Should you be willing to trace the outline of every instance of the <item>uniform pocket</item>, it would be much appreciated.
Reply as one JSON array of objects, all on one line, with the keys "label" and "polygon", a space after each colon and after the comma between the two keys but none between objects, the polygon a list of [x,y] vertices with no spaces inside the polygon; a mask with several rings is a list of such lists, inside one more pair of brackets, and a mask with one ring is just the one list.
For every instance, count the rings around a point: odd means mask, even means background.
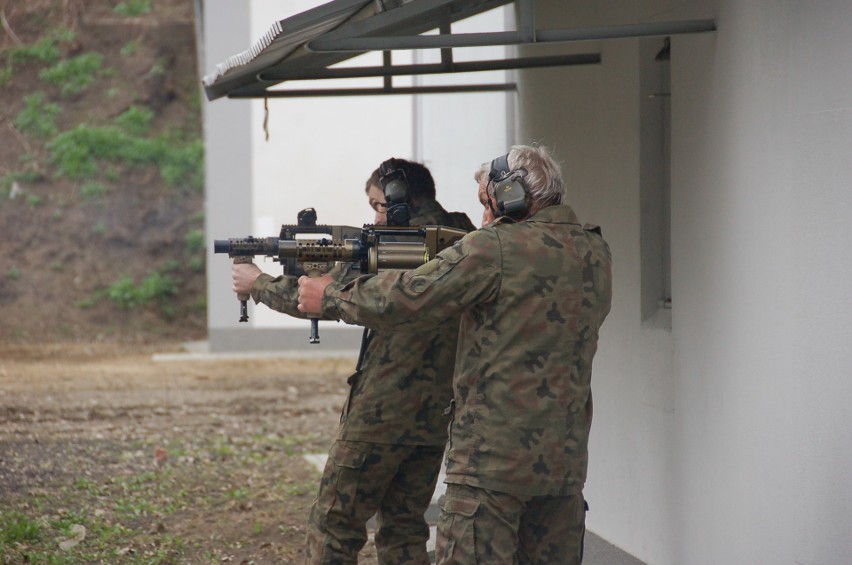
[{"label": "uniform pocket", "polygon": [[337,442],[332,448],[330,452],[330,456],[334,462],[336,467],[348,469],[360,469],[366,458],[366,454],[356,449],[351,446],[341,442]]},{"label": "uniform pocket", "polygon": [[474,499],[464,498],[454,496],[448,492],[443,498],[441,504],[441,515],[438,526],[438,536],[436,548],[437,563],[441,564],[458,563],[476,563],[476,550],[475,521],[480,502]]},{"label": "uniform pocket", "polygon": [[324,517],[334,512],[334,514],[347,516],[354,512],[354,506],[361,476],[361,470],[366,460],[367,454],[355,448],[346,442],[336,441],[329,452],[329,459],[321,483],[316,503],[317,508]]}]

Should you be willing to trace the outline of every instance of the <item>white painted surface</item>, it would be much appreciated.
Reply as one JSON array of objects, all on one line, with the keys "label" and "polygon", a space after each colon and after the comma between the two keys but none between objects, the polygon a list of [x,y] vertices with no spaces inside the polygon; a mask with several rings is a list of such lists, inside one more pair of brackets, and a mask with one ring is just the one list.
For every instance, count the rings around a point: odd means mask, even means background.
[{"label": "white painted surface", "polygon": [[720,1],[716,3],[662,2],[585,4],[545,1],[538,20],[568,26],[716,17],[717,33],[672,38],[673,177],[672,182],[672,333],[640,324],[638,189],[637,39],[602,43],[603,64],[596,68],[525,72],[521,78],[520,140],[539,139],[557,149],[572,187],[572,199],[582,220],[602,224],[616,261],[613,312],[604,327],[594,375],[595,409],[587,496],[590,500],[589,527],[611,542],[652,564],[852,563],[852,424],[847,414],[852,397],[852,355],[847,345],[852,337],[852,227],[852,66],[851,3],[839,0],[802,3]]}]

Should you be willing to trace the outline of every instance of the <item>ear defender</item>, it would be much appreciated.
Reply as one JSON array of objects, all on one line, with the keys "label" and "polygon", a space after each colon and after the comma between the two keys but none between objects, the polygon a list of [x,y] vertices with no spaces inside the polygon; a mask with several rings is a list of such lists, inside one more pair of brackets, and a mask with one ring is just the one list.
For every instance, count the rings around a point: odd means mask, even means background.
[{"label": "ear defender", "polygon": [[524,181],[525,169],[511,170],[508,163],[508,153],[493,160],[491,164],[491,170],[489,174],[489,180],[491,184],[492,195],[496,204],[496,210],[492,205],[492,213],[497,217],[506,216],[515,220],[522,220],[530,213],[528,204],[529,192]]},{"label": "ear defender", "polygon": [[379,170],[380,176],[379,181],[384,194],[387,206],[387,215],[388,225],[405,226],[409,225],[410,218],[409,191],[407,179],[403,168],[399,167],[396,159],[392,158],[381,164]]}]

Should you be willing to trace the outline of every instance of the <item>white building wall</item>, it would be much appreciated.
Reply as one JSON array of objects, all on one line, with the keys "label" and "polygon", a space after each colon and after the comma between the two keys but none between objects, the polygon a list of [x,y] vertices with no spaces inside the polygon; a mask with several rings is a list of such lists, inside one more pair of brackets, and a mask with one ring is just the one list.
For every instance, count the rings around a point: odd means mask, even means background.
[{"label": "white building wall", "polygon": [[521,142],[539,140],[554,147],[562,160],[572,202],[583,220],[601,224],[615,254],[615,295],[612,313],[604,327],[594,373],[595,409],[587,496],[590,501],[589,528],[649,563],[661,565],[783,563],[852,564],[852,425],[847,412],[852,398],[852,290],[852,227],[852,67],[851,2],[828,0],[807,3],[723,0],[705,7],[685,2],[588,3],[540,2],[538,20],[563,27],[716,17],[717,33],[672,38],[672,331],[642,325],[640,313],[638,39],[601,43],[603,62],[599,67],[523,72],[519,102]]},{"label": "white building wall", "polygon": [[[205,149],[205,228],[208,240],[207,269],[208,325],[211,335],[236,326],[239,312],[234,293],[230,289],[230,262],[225,258],[213,254],[212,239],[246,236],[253,230],[251,218],[253,203],[253,192],[244,188],[252,185],[251,159],[253,144],[250,103],[246,101],[221,101],[210,103],[203,99],[203,110]],[[202,74],[211,71],[214,65],[247,48],[250,40],[250,13],[229,0],[207,0],[203,5],[201,52],[199,59]]]},{"label": "white building wall", "polygon": [[[466,212],[476,226],[480,226],[482,209],[477,196],[478,187],[472,176],[480,164],[506,153],[515,140],[514,135],[516,93],[503,92],[423,95],[415,97],[414,131],[415,159],[425,163],[435,177],[438,200],[449,210]],[[417,85],[480,84],[504,84],[513,80],[513,73],[509,71],[492,71],[451,75],[425,75],[414,78]],[[469,33],[498,31],[514,26],[512,8],[501,8],[458,22],[452,26],[453,33]],[[504,58],[511,48],[501,46],[459,49],[454,50],[454,60],[458,62],[499,59]],[[422,63],[436,63],[440,61],[439,50],[416,51],[416,61]]]}]

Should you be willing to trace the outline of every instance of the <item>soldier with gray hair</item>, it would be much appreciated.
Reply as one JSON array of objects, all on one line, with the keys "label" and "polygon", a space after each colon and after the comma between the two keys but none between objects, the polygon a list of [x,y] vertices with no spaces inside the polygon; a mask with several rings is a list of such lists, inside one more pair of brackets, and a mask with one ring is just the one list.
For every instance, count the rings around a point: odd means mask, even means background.
[{"label": "soldier with gray hair", "polygon": [[559,166],[544,147],[516,146],[476,172],[484,226],[414,271],[390,271],[340,284],[328,278],[300,279],[300,310],[384,330],[407,331],[438,327],[460,315],[461,321],[454,377],[446,478],[448,485],[438,530],[437,563],[580,563],[582,559],[586,504],[583,495],[588,459],[588,442],[592,413],[591,374],[600,328],[611,307],[611,254],[597,227],[581,224],[571,207],[562,202],[564,190]]}]

